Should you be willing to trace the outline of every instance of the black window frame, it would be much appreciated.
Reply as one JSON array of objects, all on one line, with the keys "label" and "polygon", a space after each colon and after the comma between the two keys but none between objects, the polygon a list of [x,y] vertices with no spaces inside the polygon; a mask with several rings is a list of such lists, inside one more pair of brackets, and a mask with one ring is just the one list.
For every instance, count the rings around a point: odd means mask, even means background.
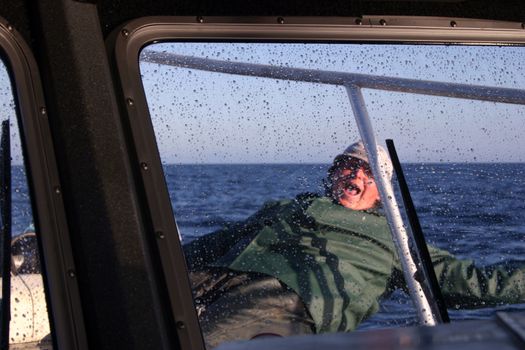
[{"label": "black window frame", "polygon": [[139,57],[141,50],[149,44],[171,41],[238,42],[311,42],[417,44],[445,44],[525,45],[525,34],[521,23],[452,18],[393,16],[366,16],[353,18],[333,17],[146,17],[130,21],[112,33],[106,45],[114,61],[115,69],[120,81],[119,101],[128,133],[128,140],[134,153],[131,157],[140,188],[144,195],[144,208],[149,220],[148,232],[155,235],[159,255],[175,321],[181,326],[177,330],[183,349],[187,346],[191,348],[202,346],[200,332],[193,302],[189,281],[179,276],[187,276],[187,270],[167,188],[159,152],[140,74]]},{"label": "black window frame", "polygon": [[14,27],[5,20],[0,17],[0,55],[9,73],[15,102],[16,115],[19,128],[23,155],[31,201],[34,223],[36,227],[49,320],[54,347],[61,349],[87,349],[87,342],[80,301],[78,285],[75,276],[75,270],[61,190],[44,96],[37,64],[28,45]]}]

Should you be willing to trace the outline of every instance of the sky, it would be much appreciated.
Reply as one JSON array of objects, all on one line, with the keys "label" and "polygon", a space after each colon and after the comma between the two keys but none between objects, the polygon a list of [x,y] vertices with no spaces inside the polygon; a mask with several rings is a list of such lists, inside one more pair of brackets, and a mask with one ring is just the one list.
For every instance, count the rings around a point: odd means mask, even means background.
[{"label": "sky", "polygon": [[11,145],[12,163],[19,165],[23,163],[19,133],[18,132],[18,124],[16,120],[15,101],[14,103],[13,92],[6,67],[0,59],[0,107],[1,105],[0,121],[8,119],[10,120],[11,137]]},{"label": "sky", "polygon": [[[326,163],[359,137],[357,128],[346,91],[342,87],[215,73],[142,62],[141,72],[161,156],[165,163]],[[408,78],[514,88],[525,87],[523,47],[474,46],[388,45],[229,43],[157,43],[146,49],[157,51],[224,60]],[[402,162],[524,162],[525,158],[518,150],[525,149],[525,106],[388,92],[368,89],[363,91],[378,143],[383,144],[386,138],[394,139]]]},{"label": "sky", "polygon": [[[162,159],[166,163],[327,163],[359,137],[357,128],[346,91],[342,87],[213,73],[141,62],[141,73]],[[328,44],[212,43],[191,43],[156,43],[146,49],[208,58],[305,68],[503,87],[525,88],[525,63],[522,47],[471,46]],[[387,137],[394,139],[402,162],[525,162],[525,155],[517,150],[525,149],[525,106],[370,90],[362,90],[378,141],[381,145]],[[22,160],[11,87],[5,67],[0,62],[0,104],[2,108],[2,119],[11,118],[14,164],[21,164]]]}]

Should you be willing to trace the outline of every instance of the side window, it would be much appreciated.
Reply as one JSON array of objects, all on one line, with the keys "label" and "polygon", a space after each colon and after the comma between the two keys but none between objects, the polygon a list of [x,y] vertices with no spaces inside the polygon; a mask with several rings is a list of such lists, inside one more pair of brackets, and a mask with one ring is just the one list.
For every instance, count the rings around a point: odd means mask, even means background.
[{"label": "side window", "polygon": [[[521,47],[418,46],[269,43],[183,43],[158,43],[145,48],[139,56],[142,80],[173,210],[189,268],[195,305],[207,347],[234,340],[410,325],[417,323],[416,313],[406,293],[399,262],[366,152],[358,142],[361,138],[347,90],[341,86],[322,84],[305,74],[304,81],[258,76],[267,66],[365,74],[366,78],[389,77],[518,89],[525,85]],[[523,307],[523,252],[524,190],[525,106],[413,94],[408,87],[404,92],[363,89],[363,96],[378,144],[385,149],[384,139],[394,139],[404,168],[446,302],[453,320],[488,317],[498,310]],[[223,67],[243,62],[257,64],[240,75],[194,63],[199,59],[220,60]],[[479,277],[474,281],[469,277],[474,270]],[[381,150],[379,160],[389,157]]]},{"label": "side window", "polygon": [[[2,170],[10,171],[11,183],[11,192],[7,194],[11,199],[11,213],[9,213],[11,222],[11,229],[8,233],[11,238],[10,308],[9,342],[11,346],[36,344],[51,347],[50,330],[37,243],[36,238],[38,234],[35,229],[21,143],[12,88],[7,68],[0,60],[0,89],[1,121],[9,124],[10,133],[6,136],[10,138],[11,168]],[[2,276],[2,282],[6,281],[6,276]]]}]

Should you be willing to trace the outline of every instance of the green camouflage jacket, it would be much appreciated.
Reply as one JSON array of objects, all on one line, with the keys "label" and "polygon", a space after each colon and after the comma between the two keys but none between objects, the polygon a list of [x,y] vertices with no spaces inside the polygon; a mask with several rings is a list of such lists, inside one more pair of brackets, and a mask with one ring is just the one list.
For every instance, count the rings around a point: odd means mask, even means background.
[{"label": "green camouflage jacket", "polygon": [[[243,223],[210,235],[205,243],[204,251],[200,251],[201,260],[190,261],[191,266],[196,267],[211,263],[215,266],[223,266],[234,270],[264,273],[275,277],[299,294],[306,305],[316,325],[317,333],[354,330],[361,321],[378,311],[380,297],[396,288],[406,288],[387,222],[384,217],[376,213],[350,210],[333,203],[329,198],[303,195],[295,199],[267,203],[263,208]],[[429,246],[431,258],[446,301],[449,307],[473,308],[501,303],[516,303],[525,300],[524,268],[507,271],[503,267],[479,269],[470,260],[458,260],[448,252]]]}]

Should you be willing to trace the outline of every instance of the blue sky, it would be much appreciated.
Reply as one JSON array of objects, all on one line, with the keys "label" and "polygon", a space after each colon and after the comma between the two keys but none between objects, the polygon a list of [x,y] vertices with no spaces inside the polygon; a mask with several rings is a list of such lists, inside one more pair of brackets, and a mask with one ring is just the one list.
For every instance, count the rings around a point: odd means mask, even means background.
[{"label": "blue sky", "polygon": [[12,89],[6,67],[0,59],[0,101],[1,111],[0,120],[10,119],[11,133],[11,142],[12,162],[15,164],[22,164],[22,158],[20,140],[18,129],[18,125],[16,121],[15,107]]},{"label": "blue sky", "polygon": [[[359,136],[345,89],[339,87],[238,76],[141,63],[142,75],[163,162],[172,163],[326,163]],[[165,43],[153,45],[149,49],[194,56],[226,60],[419,79],[516,88],[525,87],[523,48],[517,47],[476,46],[293,44],[217,43]],[[524,162],[525,156],[514,150],[525,149],[525,107],[521,106],[371,90],[363,90],[378,141],[393,137],[403,161],[418,162],[478,162],[501,161]]]},{"label": "blue sky", "polygon": [[[213,73],[142,63],[142,75],[162,157],[165,163],[326,163],[359,136],[346,93],[343,88],[309,83],[300,83]],[[164,43],[153,45],[149,49],[217,59],[410,78],[518,88],[525,88],[525,65],[522,47],[468,46],[362,45],[219,43]],[[521,106],[369,90],[363,90],[377,139],[394,138],[402,160],[413,162],[476,162],[499,161],[525,162],[524,153],[515,151],[525,149],[525,107]],[[0,64],[0,103],[2,107],[2,118],[15,117],[12,93],[5,67]],[[22,163],[16,123],[11,122],[13,129],[13,162]]]}]

